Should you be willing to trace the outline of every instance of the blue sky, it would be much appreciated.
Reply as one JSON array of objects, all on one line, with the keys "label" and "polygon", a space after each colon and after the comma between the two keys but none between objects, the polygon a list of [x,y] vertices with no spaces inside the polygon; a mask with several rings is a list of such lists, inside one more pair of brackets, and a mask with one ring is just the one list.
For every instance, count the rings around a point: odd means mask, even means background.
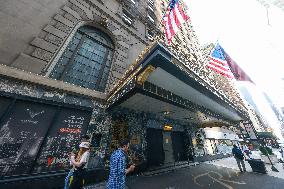
[{"label": "blue sky", "polygon": [[284,50],[283,46],[284,42],[284,12],[277,7],[271,6],[267,9],[256,0],[183,0],[187,3],[189,10],[188,14],[191,18],[191,21],[201,44],[212,43],[218,40],[223,47],[236,62],[243,68],[256,84],[259,89],[267,92],[278,105],[284,107],[284,81],[280,79],[284,77]]}]

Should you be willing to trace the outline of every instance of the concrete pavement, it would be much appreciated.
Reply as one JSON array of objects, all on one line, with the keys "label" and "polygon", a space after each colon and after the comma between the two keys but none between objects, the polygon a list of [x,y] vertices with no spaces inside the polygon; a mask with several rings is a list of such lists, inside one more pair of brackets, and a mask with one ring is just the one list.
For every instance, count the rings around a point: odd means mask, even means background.
[{"label": "concrete pavement", "polygon": [[[250,172],[241,173],[236,169],[229,168],[221,166],[213,165],[207,162],[199,165],[185,168],[177,169],[171,172],[164,173],[150,176],[132,176],[127,178],[127,185],[129,189],[255,189],[253,188],[262,189],[278,189],[283,188],[284,183],[284,179],[277,178],[268,174],[261,174]],[[92,189],[100,189],[105,188],[104,182],[99,185],[94,185],[85,188]]]},{"label": "concrete pavement", "polygon": [[[228,157],[230,158],[225,158],[212,161],[206,162],[204,163],[227,168],[229,168],[234,170],[237,171],[239,170],[235,159],[233,158],[235,157]],[[279,178],[284,179],[284,171],[283,166],[281,163],[277,163],[273,165],[277,168],[277,170],[280,172],[275,172],[271,170],[271,166],[270,164],[266,164],[267,173],[270,177],[271,176]],[[252,172],[252,170],[248,162],[246,161],[245,160],[245,165],[248,172]]]},{"label": "concrete pavement", "polygon": [[165,174],[154,176],[148,177],[144,177],[140,176],[133,180],[129,179],[128,186],[132,189],[193,189],[251,189],[255,188],[264,189],[279,189],[283,187],[284,181],[283,179],[276,178],[265,174],[259,174],[248,172],[241,174],[234,169],[226,168],[208,164],[204,163],[197,166],[184,169],[177,170],[173,172]]}]

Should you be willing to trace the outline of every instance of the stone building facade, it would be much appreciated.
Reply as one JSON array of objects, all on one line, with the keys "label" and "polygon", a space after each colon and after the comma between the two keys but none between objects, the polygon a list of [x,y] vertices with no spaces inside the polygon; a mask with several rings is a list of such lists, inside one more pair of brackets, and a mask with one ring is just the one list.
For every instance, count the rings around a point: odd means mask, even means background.
[{"label": "stone building facade", "polygon": [[[246,109],[231,82],[204,67],[208,57],[204,56],[190,22],[176,36],[170,46],[163,42],[160,20],[166,7],[164,1],[120,0],[74,0],[24,1],[9,0],[0,3],[1,25],[0,42],[0,144],[0,176],[39,174],[51,171],[60,171],[68,169],[68,154],[79,142],[81,134],[90,134],[93,151],[89,164],[89,168],[103,167],[110,154],[117,146],[118,141],[123,138],[130,138],[133,148],[131,152],[132,161],[151,162],[150,165],[159,165],[164,162],[181,161],[195,158],[191,138],[198,125],[236,125],[240,119],[248,119]],[[161,60],[158,65],[162,65],[162,60],[178,72],[171,74],[173,81],[182,84],[190,90],[193,97],[189,99],[175,88],[168,89],[166,81],[159,86],[151,84],[151,73],[158,71],[155,59],[150,57],[155,52],[159,52],[156,57],[169,57]],[[144,91],[134,102],[129,99],[123,104],[117,103],[127,98],[126,94],[136,87]],[[140,96],[148,100],[146,106],[150,106],[154,101],[156,110],[148,109],[139,100]],[[177,80],[178,74],[190,79],[190,83],[182,83]],[[160,137],[159,148],[151,148],[156,136]],[[177,148],[171,148],[171,154],[165,155],[163,148],[168,148],[170,143]],[[206,99],[208,107],[197,100]],[[223,102],[227,108],[223,108],[217,102]],[[147,60],[151,65],[141,66]],[[203,97],[197,98],[192,94],[199,94]],[[155,150],[159,150],[160,155],[155,156]],[[190,88],[192,82],[197,89]],[[174,110],[169,111],[164,107],[169,107]],[[166,132],[168,127],[172,133]],[[181,117],[182,113],[188,117]],[[145,97],[146,93],[151,95]],[[214,107],[211,102],[219,108]]]},{"label": "stone building facade", "polygon": [[[110,115],[104,112],[106,94],[122,76],[129,66],[150,41],[147,31],[151,28],[151,32],[156,33],[155,21],[150,23],[147,19],[147,3],[142,1],[135,1],[95,0],[89,1],[63,0],[61,1],[36,2],[26,1],[7,1],[1,3],[1,43],[0,48],[1,54],[1,99],[7,106],[2,106],[1,123],[1,144],[5,144],[3,150],[15,148],[15,152],[11,155],[10,159],[16,158],[14,168],[4,165],[9,161],[8,157],[3,159],[1,175],[9,175],[25,173],[17,169],[20,165],[16,165],[23,161],[19,156],[18,148],[23,148],[19,142],[14,148],[16,140],[21,141],[22,145],[29,143],[27,138],[31,135],[40,135],[35,138],[38,144],[34,149],[44,151],[45,147],[38,147],[45,143],[49,143],[55,137],[45,138],[46,133],[39,133],[35,130],[27,130],[24,135],[16,135],[9,124],[9,119],[19,119],[19,122],[23,121],[17,114],[13,114],[14,109],[18,109],[18,104],[23,102],[29,104],[35,103],[39,105],[48,104],[54,108],[62,106],[72,107],[75,114],[77,110],[84,109],[89,120],[85,123],[89,126],[87,132],[91,134],[95,132],[103,137],[100,148],[104,156],[109,137],[108,133],[112,123]],[[85,40],[83,45],[90,41],[101,48],[101,52],[93,50],[88,60],[105,61],[107,65],[99,70],[100,81],[95,84],[91,82],[93,76],[87,69],[96,69],[86,66],[84,70],[77,70],[77,75],[82,74],[79,79],[71,80],[62,79],[62,75],[58,77],[54,70],[60,70],[57,62],[68,61],[74,66],[74,57],[68,57],[71,49],[75,46],[78,53],[78,44],[71,43],[77,39],[76,35],[84,35],[77,30],[84,27],[92,31],[84,31],[96,34],[84,34],[92,39]],[[52,167],[53,164],[66,163],[66,154],[62,153],[63,157],[56,159],[53,155],[56,150],[51,147],[46,152],[42,152],[39,158],[34,156],[40,163],[49,160],[47,167]],[[73,127],[60,130],[73,135],[67,136],[73,138],[78,142],[78,137]],[[39,172],[45,168],[36,166],[33,171]],[[97,55],[104,53],[105,49],[108,53],[107,57]],[[90,78],[83,85],[82,81],[85,76]],[[105,39],[109,40],[110,47],[106,48]],[[70,113],[69,118],[78,119],[74,117]],[[45,114],[48,110],[42,110]],[[33,122],[37,125],[41,122]],[[31,162],[27,163],[29,168]],[[87,58],[82,55],[80,58]],[[28,108],[26,110],[35,111]],[[82,129],[82,125],[77,128]],[[108,60],[100,60],[104,58]]]}]

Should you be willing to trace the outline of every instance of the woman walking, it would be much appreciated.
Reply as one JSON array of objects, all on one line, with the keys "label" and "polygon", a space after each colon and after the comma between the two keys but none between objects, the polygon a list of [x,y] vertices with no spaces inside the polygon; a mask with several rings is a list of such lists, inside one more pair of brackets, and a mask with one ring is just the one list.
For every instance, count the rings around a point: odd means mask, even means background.
[{"label": "woman walking", "polygon": [[84,184],[84,182],[85,168],[87,167],[87,163],[90,155],[89,149],[90,147],[90,143],[88,142],[83,142],[79,145],[80,149],[77,155],[76,160],[75,158],[75,154],[73,153],[71,153],[71,162],[74,167],[73,176],[73,181],[71,182],[70,189],[82,189]]}]

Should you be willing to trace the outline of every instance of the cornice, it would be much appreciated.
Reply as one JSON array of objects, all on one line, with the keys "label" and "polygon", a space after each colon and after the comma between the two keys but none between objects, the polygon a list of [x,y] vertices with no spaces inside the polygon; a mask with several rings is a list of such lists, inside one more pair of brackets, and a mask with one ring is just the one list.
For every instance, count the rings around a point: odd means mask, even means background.
[{"label": "cornice", "polygon": [[67,92],[85,96],[93,98],[97,100],[105,100],[106,98],[106,94],[104,93],[85,88],[79,87],[75,85],[67,83],[62,81],[51,79],[47,77],[22,70],[20,70],[16,68],[11,67],[0,64],[0,75],[5,77],[14,79],[19,80],[25,82],[36,84],[44,86],[51,88],[53,88]]}]

